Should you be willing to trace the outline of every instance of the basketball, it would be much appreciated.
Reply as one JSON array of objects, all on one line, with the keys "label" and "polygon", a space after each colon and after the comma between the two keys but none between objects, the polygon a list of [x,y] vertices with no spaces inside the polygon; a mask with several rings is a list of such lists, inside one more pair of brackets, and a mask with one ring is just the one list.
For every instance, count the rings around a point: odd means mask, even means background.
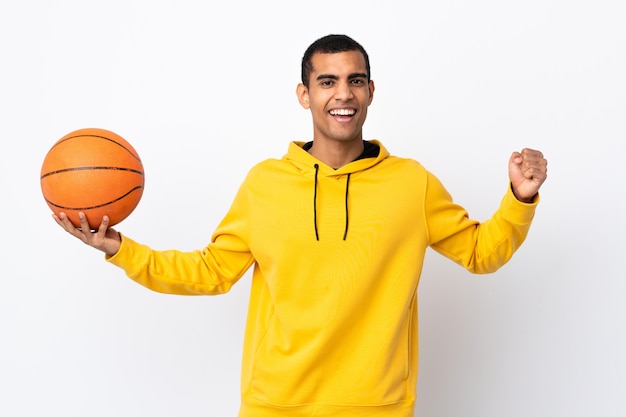
[{"label": "basketball", "polygon": [[61,211],[66,214],[75,227],[80,227],[79,212],[84,212],[92,231],[98,228],[105,214],[110,218],[109,227],[117,224],[129,216],[139,203],[144,190],[144,172],[143,165],[137,152],[124,138],[110,131],[96,128],[87,128],[74,131],[61,138],[51,147],[43,161],[40,178],[42,193],[47,204],[57,217]]}]

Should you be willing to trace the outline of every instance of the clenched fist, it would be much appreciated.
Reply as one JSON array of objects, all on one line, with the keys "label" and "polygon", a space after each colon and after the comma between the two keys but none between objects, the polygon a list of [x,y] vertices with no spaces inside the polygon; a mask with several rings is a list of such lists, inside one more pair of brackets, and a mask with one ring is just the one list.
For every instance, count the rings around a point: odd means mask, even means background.
[{"label": "clenched fist", "polygon": [[532,202],[539,189],[547,177],[547,161],[541,152],[536,150],[526,148],[519,152],[514,152],[511,156],[509,163],[509,176],[513,192],[519,201],[528,203]]}]

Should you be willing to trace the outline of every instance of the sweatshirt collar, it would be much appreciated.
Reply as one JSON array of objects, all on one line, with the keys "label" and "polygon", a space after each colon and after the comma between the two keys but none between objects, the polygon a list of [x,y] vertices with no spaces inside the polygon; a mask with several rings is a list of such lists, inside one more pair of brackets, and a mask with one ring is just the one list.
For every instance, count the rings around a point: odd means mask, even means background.
[{"label": "sweatshirt collar", "polygon": [[387,149],[377,140],[365,141],[364,152],[352,162],[337,169],[330,167],[308,153],[307,150],[313,143],[309,142],[294,141],[289,144],[288,153],[282,158],[289,161],[304,172],[308,172],[313,173],[315,170],[314,165],[318,164],[318,175],[329,176],[350,174],[365,170],[377,164],[381,161],[389,156]]}]

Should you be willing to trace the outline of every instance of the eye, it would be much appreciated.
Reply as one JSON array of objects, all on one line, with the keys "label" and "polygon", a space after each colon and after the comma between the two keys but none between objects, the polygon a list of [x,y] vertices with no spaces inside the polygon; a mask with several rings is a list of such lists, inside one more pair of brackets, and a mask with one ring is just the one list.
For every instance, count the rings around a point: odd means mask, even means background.
[{"label": "eye", "polygon": [[324,87],[330,87],[334,85],[334,81],[329,79],[325,80],[322,80],[320,83],[321,86]]},{"label": "eye", "polygon": [[358,78],[351,80],[351,84],[356,85],[361,85],[365,84],[365,80]]}]

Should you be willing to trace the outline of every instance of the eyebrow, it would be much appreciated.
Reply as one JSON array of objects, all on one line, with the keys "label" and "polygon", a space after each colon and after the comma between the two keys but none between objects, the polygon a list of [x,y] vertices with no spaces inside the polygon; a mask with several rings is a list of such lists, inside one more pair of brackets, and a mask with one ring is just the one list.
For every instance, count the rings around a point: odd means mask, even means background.
[{"label": "eyebrow", "polygon": [[[321,74],[315,79],[318,80],[327,79],[338,80],[339,78],[338,76],[331,74]],[[348,79],[363,78],[367,78],[367,74],[365,73],[353,73],[348,76]]]}]

